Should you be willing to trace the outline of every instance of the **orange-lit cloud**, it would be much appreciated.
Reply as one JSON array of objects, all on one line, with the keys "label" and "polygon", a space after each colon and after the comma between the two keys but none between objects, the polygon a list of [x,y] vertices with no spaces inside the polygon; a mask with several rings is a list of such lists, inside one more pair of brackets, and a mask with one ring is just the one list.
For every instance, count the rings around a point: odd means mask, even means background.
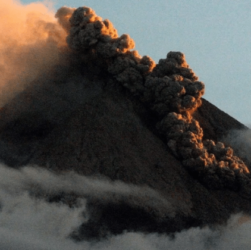
[{"label": "orange-lit cloud", "polygon": [[28,84],[34,80],[39,74],[46,74],[50,68],[58,62],[60,58],[59,53],[59,48],[65,45],[65,33],[62,28],[58,25],[54,17],[54,13],[42,3],[34,3],[23,6],[20,2],[13,0],[0,0],[0,31],[1,35],[0,44],[0,71],[1,75],[0,82],[0,106],[2,106],[6,101],[24,88]]}]

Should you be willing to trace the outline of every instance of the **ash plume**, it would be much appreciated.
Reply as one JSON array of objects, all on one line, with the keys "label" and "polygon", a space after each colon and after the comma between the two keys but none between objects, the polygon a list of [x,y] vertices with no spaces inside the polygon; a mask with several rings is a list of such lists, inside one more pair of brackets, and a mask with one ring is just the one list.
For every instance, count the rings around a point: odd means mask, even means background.
[{"label": "ash plume", "polygon": [[176,157],[182,160],[184,166],[202,182],[210,188],[218,189],[227,188],[240,191],[240,194],[246,197],[250,197],[251,193],[251,181],[248,167],[241,159],[235,156],[231,147],[227,147],[221,142],[215,142],[212,140],[203,140],[203,130],[198,121],[194,118],[192,114],[201,104],[201,97],[204,93],[205,89],[204,85],[189,67],[183,54],[179,52],[168,52],[166,59],[161,59],[157,65],[147,56],[141,57],[136,51],[132,51],[134,44],[133,40],[127,35],[118,36],[117,32],[109,20],[104,20],[95,14],[93,10],[87,7],[81,7],[75,10],[69,20],[70,26],[65,21],[73,10],[64,7],[58,10],[56,16],[67,32],[67,42],[69,46],[73,51],[81,54],[81,59],[84,65],[88,68],[90,72],[104,72],[110,75],[110,79],[109,83],[120,84],[136,96],[159,117],[159,121],[156,126],[160,134],[165,138],[167,145]]}]

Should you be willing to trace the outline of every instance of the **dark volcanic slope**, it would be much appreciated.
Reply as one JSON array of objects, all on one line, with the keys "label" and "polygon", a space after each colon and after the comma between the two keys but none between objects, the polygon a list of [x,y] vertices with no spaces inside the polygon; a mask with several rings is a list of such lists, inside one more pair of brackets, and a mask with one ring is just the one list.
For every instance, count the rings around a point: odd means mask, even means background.
[{"label": "dark volcanic slope", "polygon": [[[86,7],[75,9],[63,7],[55,14],[67,34],[68,45],[59,49],[61,61],[47,73],[41,75],[21,93],[0,110],[0,158],[3,163],[15,168],[19,168],[28,164],[41,166],[57,173],[65,173],[73,171],[85,176],[105,177],[112,181],[120,180],[125,183],[149,187],[158,192],[169,205],[164,207],[139,205],[138,203],[122,202],[116,199],[107,201],[87,196],[90,219],[74,237],[79,239],[104,235],[101,231],[105,229],[114,233],[120,233],[124,230],[137,230],[155,232],[173,232],[194,226],[212,225],[225,222],[233,212],[249,212],[251,208],[251,176],[247,165],[234,154],[232,149],[218,141],[232,129],[244,129],[243,125],[200,97],[204,94],[204,85],[189,67],[183,54],[179,52],[170,52],[165,59],[161,59],[157,65],[148,56],[140,57],[136,51],[132,51],[135,42],[127,35],[119,36],[111,23],[98,17],[92,9]],[[61,193],[56,197],[48,197],[51,202],[63,201],[65,193]],[[72,193],[70,199],[76,199],[76,195]],[[156,202],[151,200],[146,204]]]},{"label": "dark volcanic slope", "polygon": [[[110,226],[116,233],[126,229],[135,229],[139,228],[144,231],[176,231],[186,227],[211,223],[222,222],[226,220],[230,214],[241,211],[250,211],[251,203],[241,197],[235,192],[227,190],[209,190],[197,180],[193,178],[176,158],[171,153],[153,126],[155,117],[136,99],[131,97],[121,88],[109,88],[97,83],[96,92],[87,84],[83,90],[75,89],[82,97],[72,105],[65,105],[63,113],[61,109],[64,98],[59,95],[55,97],[52,90],[43,93],[48,97],[45,103],[36,93],[29,93],[30,100],[26,102],[27,93],[23,93],[15,99],[1,111],[0,155],[3,162],[16,167],[26,164],[34,164],[57,171],[64,172],[74,170],[81,174],[87,175],[104,176],[108,177],[112,180],[117,180],[142,186],[146,185],[154,189],[167,199],[171,199],[176,211],[176,216],[173,220],[163,211],[161,223],[150,217],[143,217],[131,225],[118,220],[125,212],[123,206],[119,207],[114,206],[114,214],[109,214],[111,210],[103,207],[97,202],[92,205],[102,210],[105,216],[98,217],[96,223],[101,223],[99,219],[106,220],[102,223],[108,224],[113,221]],[[241,129],[245,126],[203,99],[203,104],[195,114],[206,131],[205,135],[209,138],[217,139],[222,136],[222,127],[225,133],[231,129]],[[134,211],[125,215],[134,218],[138,218],[139,214]],[[147,224],[141,222],[147,220],[151,221]],[[88,91],[93,94],[86,95]],[[23,102],[23,108],[19,104]]]}]

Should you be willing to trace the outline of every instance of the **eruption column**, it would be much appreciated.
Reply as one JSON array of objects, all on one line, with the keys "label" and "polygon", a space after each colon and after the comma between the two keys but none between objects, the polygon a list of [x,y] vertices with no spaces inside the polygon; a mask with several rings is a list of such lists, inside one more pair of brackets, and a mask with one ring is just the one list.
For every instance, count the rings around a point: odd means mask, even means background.
[{"label": "eruption column", "polygon": [[[197,77],[187,63],[183,54],[179,52],[168,52],[166,59],[161,59],[156,66],[154,62],[150,57],[146,56],[141,57],[136,51],[132,51],[134,44],[133,40],[127,35],[118,36],[117,32],[110,21],[98,17],[93,10],[87,7],[81,7],[77,9],[70,9],[63,7],[57,12],[56,16],[68,34],[67,41],[70,48],[80,54],[84,63],[92,66],[99,67],[100,71],[108,73],[115,82],[119,83],[140,99],[143,103],[158,115],[159,121],[156,125],[159,132],[166,140],[167,145],[176,157],[182,160],[184,167],[206,185],[210,188],[228,188],[240,191],[244,197],[251,197],[251,184],[249,170],[243,161],[233,154],[233,149],[229,147],[225,147],[223,143],[210,140],[203,140],[203,130],[200,126],[199,122],[191,115],[202,103],[201,97],[204,93],[205,88],[203,83],[199,81]],[[69,18],[69,13],[73,14]]]}]

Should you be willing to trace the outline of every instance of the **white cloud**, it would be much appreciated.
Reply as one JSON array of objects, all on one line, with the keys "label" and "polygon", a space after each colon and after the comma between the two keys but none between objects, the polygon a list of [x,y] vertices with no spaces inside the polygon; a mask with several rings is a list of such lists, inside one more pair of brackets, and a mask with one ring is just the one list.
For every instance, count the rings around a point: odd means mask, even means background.
[{"label": "white cloud", "polygon": [[[15,170],[1,165],[0,170],[0,202],[1,206],[0,219],[0,249],[25,250],[35,249],[42,250],[72,249],[73,250],[106,249],[113,250],[117,249],[126,250],[132,249],[139,250],[172,250],[176,249],[197,250],[205,250],[216,249],[220,250],[231,249],[250,249],[251,243],[249,235],[251,228],[251,221],[248,216],[238,215],[232,217],[229,221],[227,227],[220,227],[216,230],[212,230],[208,228],[193,228],[176,234],[173,240],[168,235],[150,234],[145,234],[138,232],[125,232],[121,235],[113,236],[98,242],[89,242],[85,241],[77,243],[70,239],[69,235],[89,218],[84,217],[83,212],[86,212],[86,201],[84,196],[93,195],[97,198],[106,195],[108,200],[114,198],[119,202],[119,197],[137,197],[144,195],[149,198],[157,197],[154,205],[167,205],[156,192],[150,189],[125,184],[121,182],[116,182],[112,183],[107,180],[92,179],[72,173],[68,175],[56,175],[42,169],[27,167],[21,170]],[[68,192],[74,192],[83,197],[79,200],[78,205],[74,207],[70,207],[66,204],[60,203],[49,203],[44,199],[29,195],[33,188],[35,192],[42,189],[45,194],[55,194],[61,191]]]}]

